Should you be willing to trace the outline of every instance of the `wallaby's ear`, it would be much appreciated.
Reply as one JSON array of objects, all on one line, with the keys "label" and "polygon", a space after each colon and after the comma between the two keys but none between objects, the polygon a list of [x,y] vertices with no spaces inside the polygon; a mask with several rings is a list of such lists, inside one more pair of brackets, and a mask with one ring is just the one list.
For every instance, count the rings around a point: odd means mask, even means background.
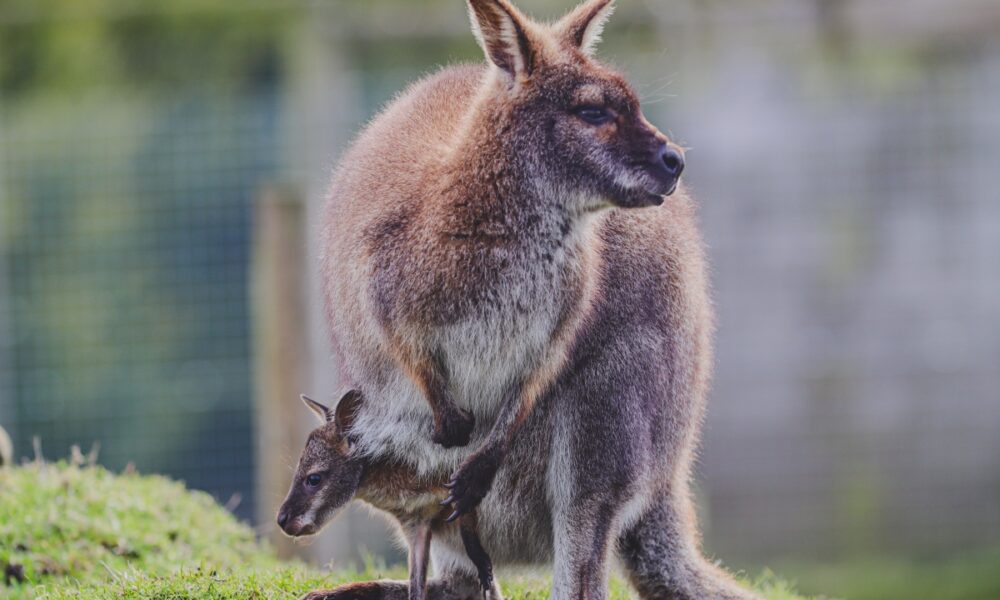
[{"label": "wallaby's ear", "polygon": [[600,38],[607,20],[615,9],[614,0],[588,0],[576,8],[557,23],[556,28],[567,42],[583,51],[588,56],[592,55]]},{"label": "wallaby's ear", "polygon": [[537,53],[528,33],[528,19],[506,0],[467,0],[474,34],[487,55],[488,60],[515,79],[529,77],[532,71]]},{"label": "wallaby's ear", "polygon": [[352,427],[356,418],[363,399],[362,393],[358,390],[352,389],[345,394],[340,400],[335,410],[335,414],[334,418],[338,429],[341,433],[346,434]]},{"label": "wallaby's ear", "polygon": [[333,414],[328,407],[312,399],[305,395],[301,395],[300,398],[305,404],[319,419],[324,424],[328,423],[333,419]]}]

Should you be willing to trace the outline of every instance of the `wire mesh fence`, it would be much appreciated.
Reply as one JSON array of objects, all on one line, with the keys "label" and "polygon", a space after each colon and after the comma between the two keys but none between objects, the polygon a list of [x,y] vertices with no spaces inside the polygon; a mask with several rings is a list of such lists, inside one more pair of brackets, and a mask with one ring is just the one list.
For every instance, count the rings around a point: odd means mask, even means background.
[{"label": "wire mesh fence", "polygon": [[66,456],[71,445],[102,444],[101,459],[114,469],[133,463],[141,470],[167,472],[227,500],[234,492],[243,495],[239,514],[252,515],[253,457],[247,281],[252,200],[261,183],[276,176],[275,109],[272,98],[222,98],[201,92],[157,101],[129,101],[110,89],[93,101],[72,101],[3,115],[1,162],[5,236],[3,249],[5,348],[1,417],[12,433],[18,453],[29,454],[33,437],[40,438],[50,457]]}]

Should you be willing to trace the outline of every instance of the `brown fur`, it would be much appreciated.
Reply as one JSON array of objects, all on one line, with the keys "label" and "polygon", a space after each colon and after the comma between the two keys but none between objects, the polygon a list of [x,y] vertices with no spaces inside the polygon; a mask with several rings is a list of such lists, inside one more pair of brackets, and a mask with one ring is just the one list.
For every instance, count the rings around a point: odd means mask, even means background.
[{"label": "brown fur", "polygon": [[[506,2],[472,2],[495,71],[459,69],[444,72],[428,87],[403,96],[355,144],[338,176],[329,218],[327,276],[331,284],[330,314],[337,332],[349,338],[361,333],[360,352],[389,362],[412,379],[434,412],[434,441],[446,447],[466,445],[474,423],[451,391],[447,377],[454,350],[441,340],[442,331],[454,323],[482,322],[486,326],[508,319],[540,317],[536,326],[549,341],[527,340],[532,331],[511,331],[498,343],[524,344],[526,364],[504,394],[506,408],[478,453],[468,458],[456,475],[458,513],[470,511],[488,491],[491,475],[476,487],[474,471],[482,474],[485,461],[504,454],[533,405],[560,372],[579,325],[587,316],[599,263],[591,241],[577,240],[584,226],[584,215],[610,203],[628,207],[660,204],[676,184],[676,177],[663,181],[657,152],[667,140],[642,117],[635,94],[623,79],[568,45],[559,45]],[[581,165],[553,159],[547,140],[538,140],[537,119],[549,122],[549,136],[580,157]],[[616,115],[608,123],[597,126],[585,123],[572,112],[591,103],[605,106]],[[494,34],[511,22],[510,48]],[[359,381],[370,381],[386,365],[356,374]],[[620,177],[638,181],[633,188],[619,182]],[[572,40],[584,35],[573,28]]]}]

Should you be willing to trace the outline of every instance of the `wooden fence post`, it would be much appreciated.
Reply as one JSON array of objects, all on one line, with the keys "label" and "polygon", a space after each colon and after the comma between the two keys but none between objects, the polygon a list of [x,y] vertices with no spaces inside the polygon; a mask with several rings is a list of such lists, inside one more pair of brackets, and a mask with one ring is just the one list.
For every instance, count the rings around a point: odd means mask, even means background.
[{"label": "wooden fence post", "polygon": [[284,558],[295,553],[290,541],[282,535],[275,522],[275,515],[287,489],[301,442],[301,414],[298,397],[309,381],[309,362],[307,320],[307,258],[305,232],[305,206],[299,197],[289,190],[266,186],[260,194],[255,207],[251,284],[254,354],[257,524]]}]

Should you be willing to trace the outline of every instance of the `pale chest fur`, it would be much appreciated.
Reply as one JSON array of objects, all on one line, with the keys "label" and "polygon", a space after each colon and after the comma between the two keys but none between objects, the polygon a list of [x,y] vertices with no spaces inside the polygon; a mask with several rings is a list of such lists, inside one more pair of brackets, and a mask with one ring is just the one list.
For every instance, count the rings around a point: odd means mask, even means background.
[{"label": "pale chest fur", "polygon": [[[375,346],[386,349],[400,338],[430,354],[442,363],[455,404],[471,411],[478,421],[472,445],[447,451],[430,443],[431,413],[422,395],[388,355],[381,362],[389,370],[378,390],[366,391],[381,397],[378,402],[370,402],[358,425],[365,428],[365,446],[406,458],[422,471],[453,468],[489,427],[508,392],[541,364],[554,335],[569,324],[583,299],[594,235],[593,224],[589,218],[567,229],[557,243],[535,245],[529,248],[492,247],[482,256],[447,256],[431,261],[419,261],[427,271],[419,273],[411,269],[398,269],[396,276],[413,278],[379,291],[377,282],[386,280],[386,275],[372,277],[375,294],[393,292],[397,297],[376,301],[375,306],[390,307],[376,333],[384,339]],[[437,287],[422,285],[427,282],[445,282]]]},{"label": "pale chest fur", "polygon": [[538,366],[554,333],[579,300],[582,275],[578,256],[570,256],[545,264],[526,264],[509,272],[499,281],[481,284],[495,288],[492,300],[481,304],[453,322],[434,324],[428,328],[428,342],[446,367],[452,392],[459,405],[478,413],[489,414],[490,410],[499,403],[504,392]]}]

